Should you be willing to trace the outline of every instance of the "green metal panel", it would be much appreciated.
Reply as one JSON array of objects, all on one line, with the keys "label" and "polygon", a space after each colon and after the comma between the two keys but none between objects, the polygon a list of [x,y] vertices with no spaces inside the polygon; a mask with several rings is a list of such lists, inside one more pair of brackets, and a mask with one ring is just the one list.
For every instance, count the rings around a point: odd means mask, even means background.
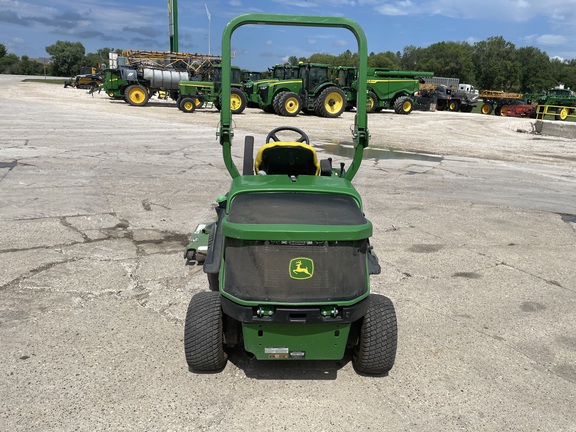
[{"label": "green metal panel", "polygon": [[350,328],[350,324],[308,324],[304,325],[292,324],[250,324],[244,323],[242,327],[245,349],[260,360],[341,360],[344,356]]},{"label": "green metal panel", "polygon": [[354,21],[347,18],[318,16],[253,14],[245,14],[235,18],[228,23],[224,30],[222,38],[222,62],[223,72],[222,81],[223,85],[222,96],[221,124],[219,134],[223,152],[224,161],[228,171],[233,178],[241,176],[232,159],[231,149],[233,134],[231,112],[229,101],[230,97],[231,38],[234,31],[241,26],[250,24],[263,25],[298,26],[344,28],[350,30],[355,36],[358,43],[358,52],[359,56],[358,75],[359,81],[357,99],[358,106],[355,121],[353,136],[356,149],[352,163],[346,173],[346,179],[352,180],[361,165],[363,152],[363,148],[368,146],[369,134],[367,126],[366,101],[367,42],[363,29]]}]

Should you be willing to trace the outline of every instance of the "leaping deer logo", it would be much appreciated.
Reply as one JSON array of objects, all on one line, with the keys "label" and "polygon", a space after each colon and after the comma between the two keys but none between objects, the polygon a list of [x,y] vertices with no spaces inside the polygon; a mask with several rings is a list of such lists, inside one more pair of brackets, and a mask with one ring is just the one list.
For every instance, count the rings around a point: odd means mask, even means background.
[{"label": "leaping deer logo", "polygon": [[308,258],[298,257],[300,258],[295,258],[290,261],[290,277],[299,280],[308,279],[313,276],[314,269],[314,265],[312,260]]}]

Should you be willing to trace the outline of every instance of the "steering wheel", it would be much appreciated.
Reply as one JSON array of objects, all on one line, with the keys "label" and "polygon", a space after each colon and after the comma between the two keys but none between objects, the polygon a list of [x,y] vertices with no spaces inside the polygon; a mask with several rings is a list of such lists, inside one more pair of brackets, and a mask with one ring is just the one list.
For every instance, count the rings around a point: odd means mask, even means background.
[{"label": "steering wheel", "polygon": [[277,142],[281,141],[276,134],[281,131],[291,131],[300,134],[300,136],[296,142],[303,142],[310,145],[310,141],[308,136],[305,132],[298,128],[289,126],[282,126],[276,128],[269,132],[266,138],[266,143],[269,143],[271,141]]}]

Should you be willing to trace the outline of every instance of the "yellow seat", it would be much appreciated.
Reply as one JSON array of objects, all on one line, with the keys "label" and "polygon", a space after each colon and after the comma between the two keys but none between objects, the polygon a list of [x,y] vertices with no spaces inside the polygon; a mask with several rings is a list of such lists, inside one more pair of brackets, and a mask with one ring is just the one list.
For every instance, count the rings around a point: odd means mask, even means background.
[{"label": "yellow seat", "polygon": [[264,145],[258,150],[255,161],[255,173],[263,172],[269,175],[281,174],[298,176],[299,175],[319,175],[320,171],[320,164],[317,158],[316,152],[313,147],[307,144],[299,142],[271,142]]}]

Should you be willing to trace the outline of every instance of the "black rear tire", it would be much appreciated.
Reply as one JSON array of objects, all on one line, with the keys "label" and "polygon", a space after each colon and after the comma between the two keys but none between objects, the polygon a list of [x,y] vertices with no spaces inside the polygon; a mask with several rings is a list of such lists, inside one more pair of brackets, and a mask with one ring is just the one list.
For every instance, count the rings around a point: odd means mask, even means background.
[{"label": "black rear tire", "polygon": [[274,113],[280,115],[280,112],[281,102],[284,96],[287,92],[286,91],[282,91],[280,92],[274,96],[272,105]]},{"label": "black rear tire", "polygon": [[191,371],[215,372],[222,370],[225,366],[227,359],[223,343],[223,320],[219,292],[210,291],[198,293],[192,297],[187,310],[184,332],[184,344],[186,360]]},{"label": "black rear tire", "polygon": [[196,107],[196,103],[195,99],[191,97],[186,96],[181,98],[179,106],[180,110],[186,113],[192,113],[195,111]]},{"label": "black rear tire", "polygon": [[387,297],[375,294],[370,294],[370,304],[367,312],[363,319],[358,342],[355,347],[352,362],[356,371],[360,373],[372,375],[383,375],[388,373],[392,368],[395,361],[397,346],[397,324],[395,310],[391,300]]},{"label": "black rear tire", "polygon": [[411,113],[413,109],[414,105],[413,101],[410,97],[406,96],[400,96],[394,103],[393,107],[396,114],[401,114],[406,115]]}]

